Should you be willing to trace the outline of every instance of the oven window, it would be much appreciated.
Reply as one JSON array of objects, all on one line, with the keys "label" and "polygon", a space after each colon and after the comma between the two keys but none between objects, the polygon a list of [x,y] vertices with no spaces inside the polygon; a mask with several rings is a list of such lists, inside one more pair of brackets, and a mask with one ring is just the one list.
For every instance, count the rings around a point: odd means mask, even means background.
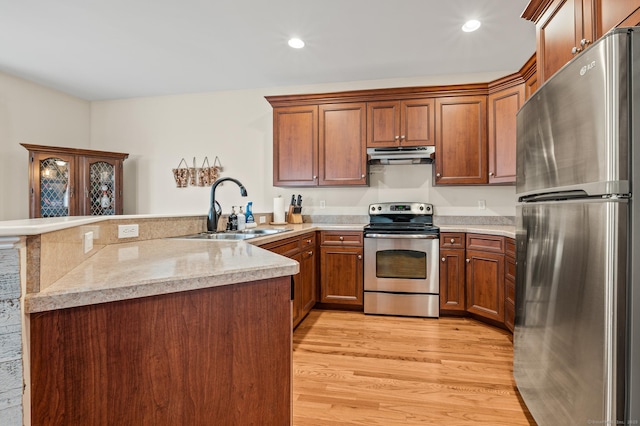
[{"label": "oven window", "polygon": [[376,252],[376,277],[381,278],[421,279],[426,279],[427,275],[427,257],[425,252],[410,250],[382,250]]}]

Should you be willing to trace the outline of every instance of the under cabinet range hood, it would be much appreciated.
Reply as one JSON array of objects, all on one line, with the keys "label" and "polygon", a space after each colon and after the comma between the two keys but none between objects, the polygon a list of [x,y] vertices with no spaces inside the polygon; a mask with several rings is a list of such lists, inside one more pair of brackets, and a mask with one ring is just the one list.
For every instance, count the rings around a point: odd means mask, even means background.
[{"label": "under cabinet range hood", "polygon": [[367,153],[369,164],[381,164],[385,165],[402,164],[432,164],[435,151],[435,146],[416,146],[414,147],[399,147],[377,148],[367,148]]}]

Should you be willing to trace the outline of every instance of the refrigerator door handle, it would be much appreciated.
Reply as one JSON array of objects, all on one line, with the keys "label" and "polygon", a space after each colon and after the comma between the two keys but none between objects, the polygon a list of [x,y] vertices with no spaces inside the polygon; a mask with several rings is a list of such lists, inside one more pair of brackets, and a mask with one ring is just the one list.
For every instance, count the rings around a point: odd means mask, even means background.
[{"label": "refrigerator door handle", "polygon": [[518,202],[531,202],[550,201],[554,201],[586,198],[590,196],[586,191],[582,190],[571,190],[569,191],[564,191],[552,192],[541,194],[533,194],[525,196],[519,197]]}]

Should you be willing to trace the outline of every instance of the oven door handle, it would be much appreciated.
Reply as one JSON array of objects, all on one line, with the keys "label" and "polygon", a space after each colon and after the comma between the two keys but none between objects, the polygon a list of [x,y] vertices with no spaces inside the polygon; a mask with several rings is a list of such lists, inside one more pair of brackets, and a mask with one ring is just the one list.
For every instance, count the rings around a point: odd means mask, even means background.
[{"label": "oven door handle", "polygon": [[396,234],[374,233],[369,233],[364,235],[365,238],[373,238],[396,239],[439,239],[439,235],[427,234]]}]

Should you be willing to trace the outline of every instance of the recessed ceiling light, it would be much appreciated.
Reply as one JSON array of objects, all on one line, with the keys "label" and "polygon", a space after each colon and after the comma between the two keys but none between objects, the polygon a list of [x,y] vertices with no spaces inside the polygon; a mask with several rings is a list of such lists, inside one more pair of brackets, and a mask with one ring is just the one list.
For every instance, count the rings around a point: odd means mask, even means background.
[{"label": "recessed ceiling light", "polygon": [[466,32],[472,32],[477,30],[481,26],[481,22],[477,20],[469,20],[462,26],[462,30]]},{"label": "recessed ceiling light", "polygon": [[288,45],[293,48],[299,49],[304,47],[305,45],[304,41],[298,38],[292,38],[288,41]]}]

